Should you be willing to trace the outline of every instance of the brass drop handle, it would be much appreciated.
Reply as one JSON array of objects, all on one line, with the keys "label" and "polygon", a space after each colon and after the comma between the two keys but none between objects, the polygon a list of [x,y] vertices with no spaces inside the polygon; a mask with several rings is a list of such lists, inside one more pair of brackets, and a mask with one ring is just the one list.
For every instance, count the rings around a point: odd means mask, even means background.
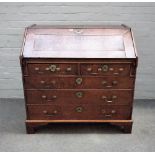
[{"label": "brass drop handle", "polygon": [[106,102],[111,103],[115,100],[113,99],[117,99],[117,96],[114,95],[110,98],[112,99],[108,99],[106,96],[102,96],[102,100],[103,98]]},{"label": "brass drop handle", "polygon": [[50,86],[51,85],[47,85],[47,83],[43,80],[42,80],[39,82],[43,85],[45,86],[43,87],[49,88]]},{"label": "brass drop handle", "polygon": [[58,98],[56,97],[58,96],[54,95],[53,94],[52,99],[49,99],[48,100],[46,95],[42,95],[42,97],[41,95],[42,99],[46,99],[47,101],[52,101],[53,98],[54,99]]},{"label": "brass drop handle", "polygon": [[54,95],[51,97],[51,99],[46,100],[49,102],[54,100],[52,99],[56,99],[57,97],[58,96]]},{"label": "brass drop handle", "polygon": [[[111,110],[111,114],[115,114],[116,112],[116,110]],[[106,114],[106,110],[104,109],[102,109],[102,113],[105,114]]]},{"label": "brass drop handle", "polygon": [[[48,84],[43,80],[42,80],[39,82],[43,85],[45,85],[43,86],[49,88],[50,86],[50,84],[49,84]],[[52,85],[54,85],[56,84],[56,81],[54,80],[52,81],[51,82]]]},{"label": "brass drop handle", "polygon": [[79,98],[82,98],[83,97],[83,93],[81,92],[76,92],[76,96]]},{"label": "brass drop handle", "polygon": [[55,110],[51,113],[47,113],[49,112],[46,110],[44,110],[43,113],[44,114],[47,116],[53,116],[57,114],[58,112],[59,111]]},{"label": "brass drop handle", "polygon": [[76,112],[80,113],[83,112],[83,108],[81,107],[76,107]]},{"label": "brass drop handle", "polygon": [[101,113],[102,111],[102,115],[103,113],[105,117],[112,117],[113,114],[116,114],[116,110],[111,110],[110,114],[109,112],[107,113],[105,109],[102,109]]},{"label": "brass drop handle", "polygon": [[107,85],[107,81],[102,81],[102,85],[103,85],[108,88],[112,88],[111,87],[118,84],[118,81],[112,81],[112,85]]},{"label": "brass drop handle", "polygon": [[120,75],[119,74],[118,72],[116,72],[112,74],[116,75]]},{"label": "brass drop handle", "polygon": [[76,82],[79,86],[82,82],[83,81],[82,78],[78,78],[77,77]]}]

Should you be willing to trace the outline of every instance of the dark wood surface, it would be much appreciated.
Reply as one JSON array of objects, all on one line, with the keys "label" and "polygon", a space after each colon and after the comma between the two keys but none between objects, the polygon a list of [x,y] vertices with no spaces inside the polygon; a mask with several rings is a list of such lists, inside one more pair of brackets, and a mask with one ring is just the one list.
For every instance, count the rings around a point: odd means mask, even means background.
[{"label": "dark wood surface", "polygon": [[27,108],[28,106],[29,119],[35,120],[39,119],[40,120],[48,120],[52,119],[60,120],[64,119],[69,120],[97,120],[108,119],[112,120],[119,119],[117,120],[126,119],[131,119],[130,117],[131,109],[127,106],[110,106],[90,104],[76,104],[78,105],[72,104],[64,104],[60,105],[56,104],[49,105],[45,105],[41,104],[43,105],[28,105]]},{"label": "dark wood surface", "polygon": [[26,29],[22,52],[20,57],[22,70],[26,112],[27,114],[26,123],[27,133],[34,133],[36,128],[39,126],[54,122],[108,122],[114,125],[117,125],[127,133],[130,133],[132,128],[132,111],[137,62],[137,55],[135,47],[133,43],[133,36],[130,28],[125,26],[93,28],[53,28],[49,26],[33,26]]},{"label": "dark wood surface", "polygon": [[[82,89],[78,90],[74,89],[68,89],[62,90],[64,89],[58,90],[59,89],[55,89],[51,90],[28,90],[26,91],[27,99],[28,104],[44,104],[42,105],[49,104],[56,104],[61,106],[62,105],[66,105],[71,104],[75,105],[82,104],[86,104],[101,105],[99,104],[108,105],[129,105],[132,103],[133,91],[134,90],[106,90],[100,89],[102,90],[97,89],[89,90],[91,89],[86,90]],[[82,96],[78,96],[78,95],[80,92]],[[37,98],[38,100],[35,99]]]},{"label": "dark wood surface", "polygon": [[25,88],[28,89],[132,89],[134,86],[134,78],[130,78],[126,77],[125,78],[113,77],[82,77],[82,82],[81,84],[77,84],[76,81],[78,78],[81,78],[81,76],[75,77],[56,77],[50,76],[36,77],[32,76],[34,77],[25,77],[25,84],[26,84]]}]

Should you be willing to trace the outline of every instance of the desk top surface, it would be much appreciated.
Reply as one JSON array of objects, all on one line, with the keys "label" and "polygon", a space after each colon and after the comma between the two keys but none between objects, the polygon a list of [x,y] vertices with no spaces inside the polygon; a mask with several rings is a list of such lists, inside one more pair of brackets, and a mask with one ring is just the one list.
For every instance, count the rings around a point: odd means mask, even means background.
[{"label": "desk top surface", "polygon": [[26,29],[25,34],[24,42],[22,52],[22,56],[26,58],[136,58],[136,53],[134,45],[133,38],[130,28],[123,26],[114,26],[92,27],[70,27],[38,26],[33,26]]}]

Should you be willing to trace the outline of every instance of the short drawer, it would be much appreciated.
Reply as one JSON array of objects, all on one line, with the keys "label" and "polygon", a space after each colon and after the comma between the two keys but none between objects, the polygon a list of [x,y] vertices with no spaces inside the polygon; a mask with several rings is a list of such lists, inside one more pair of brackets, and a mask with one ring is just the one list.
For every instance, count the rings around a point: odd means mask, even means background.
[{"label": "short drawer", "polygon": [[130,108],[126,106],[118,106],[120,107],[114,106],[101,106],[91,105],[85,104],[87,105],[63,105],[59,106],[53,105],[29,105],[27,106],[28,112],[28,119],[37,120],[106,120],[111,119],[115,120],[116,119],[130,119],[131,115],[131,108]]},{"label": "short drawer", "polygon": [[78,73],[78,69],[77,64],[61,63],[52,63],[54,64],[50,63],[52,64],[46,63],[28,63],[27,68],[28,66],[28,74],[31,75],[77,75]]},{"label": "short drawer", "polygon": [[129,63],[102,63],[104,64],[98,63],[92,63],[94,64],[90,63],[86,63],[88,64],[81,64],[81,74],[84,75],[92,75],[96,76],[95,75],[99,76],[99,75],[103,76],[101,75],[112,76],[126,76],[130,75],[130,68],[131,64]]},{"label": "short drawer", "polygon": [[59,77],[47,76],[49,77],[41,76],[37,77],[25,77],[25,88],[28,89],[132,89],[134,86],[134,78],[126,77],[87,77]]},{"label": "short drawer", "polygon": [[75,105],[84,104],[105,105],[129,105],[132,103],[133,97],[133,90],[85,90],[81,89],[83,90],[28,90],[26,91],[27,99],[27,104],[47,104],[66,105],[71,104]]}]

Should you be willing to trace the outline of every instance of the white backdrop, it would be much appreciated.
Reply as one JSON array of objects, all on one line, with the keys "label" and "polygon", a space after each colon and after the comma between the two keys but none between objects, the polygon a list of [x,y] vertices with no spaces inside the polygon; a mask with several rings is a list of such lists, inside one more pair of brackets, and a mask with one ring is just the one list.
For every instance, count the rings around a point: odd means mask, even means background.
[{"label": "white backdrop", "polygon": [[139,56],[139,60],[138,73],[136,83],[136,91],[135,98],[140,99],[151,99],[155,98],[155,65],[154,61],[155,55],[155,3],[0,3],[0,98],[23,98],[20,64],[19,63],[19,55],[24,31],[24,27],[28,26],[32,24],[50,24],[55,25],[62,24],[60,25],[80,24],[89,25],[112,24],[125,24],[132,27],[134,33],[135,39],[137,45],[137,49]]}]

